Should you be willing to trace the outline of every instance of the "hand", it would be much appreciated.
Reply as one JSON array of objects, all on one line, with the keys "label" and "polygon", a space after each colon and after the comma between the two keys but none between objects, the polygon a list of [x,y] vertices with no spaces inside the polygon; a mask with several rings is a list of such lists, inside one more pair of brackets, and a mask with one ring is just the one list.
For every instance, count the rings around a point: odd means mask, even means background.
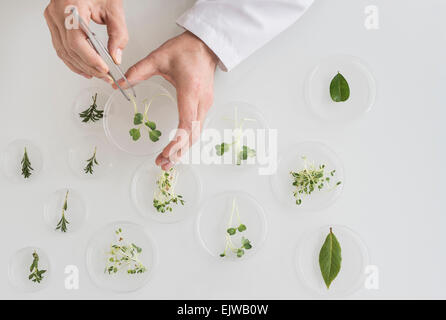
[{"label": "hand", "polygon": [[[214,75],[218,59],[215,55],[201,40],[191,33],[187,31],[182,34],[171,39],[133,66],[127,71],[126,76],[132,86],[155,75],[160,75],[170,82],[176,89],[178,102],[179,120],[178,130],[174,138],[156,159],[156,164],[167,170],[172,167],[198,138],[206,115],[213,102],[213,87]],[[118,83],[126,89],[125,83],[122,79]]]},{"label": "hand", "polygon": [[89,79],[92,77],[100,78],[111,84],[114,83],[108,74],[109,69],[107,65],[100,56],[89,43],[86,35],[80,28],[74,29],[67,29],[65,22],[70,13],[66,7],[72,6],[76,7],[80,17],[84,19],[87,24],[92,20],[97,23],[106,25],[109,37],[108,44],[108,49],[111,55],[117,64],[121,64],[122,52],[128,41],[128,36],[122,4],[122,0],[52,0],[44,11],[44,15],[51,33],[53,45],[59,57],[72,71]]}]

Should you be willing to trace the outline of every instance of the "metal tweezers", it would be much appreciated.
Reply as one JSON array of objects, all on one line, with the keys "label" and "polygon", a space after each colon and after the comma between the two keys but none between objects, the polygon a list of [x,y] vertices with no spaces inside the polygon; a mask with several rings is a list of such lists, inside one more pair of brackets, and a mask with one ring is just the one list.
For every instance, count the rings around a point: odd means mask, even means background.
[{"label": "metal tweezers", "polygon": [[[106,48],[100,40],[96,37],[95,33],[91,31],[91,30],[85,22],[79,15],[76,8],[72,8],[71,12],[74,16],[74,17],[79,23],[81,30],[87,35],[89,42],[99,55],[104,58],[105,56],[109,61],[108,65],[113,66],[115,70],[122,78],[126,83],[128,87],[132,90],[134,97],[137,97],[134,89],[130,84],[124,74],[120,68],[115,62]],[[112,74],[110,71],[108,73],[116,85],[127,100],[131,101],[128,95],[118,83],[116,78]]]}]

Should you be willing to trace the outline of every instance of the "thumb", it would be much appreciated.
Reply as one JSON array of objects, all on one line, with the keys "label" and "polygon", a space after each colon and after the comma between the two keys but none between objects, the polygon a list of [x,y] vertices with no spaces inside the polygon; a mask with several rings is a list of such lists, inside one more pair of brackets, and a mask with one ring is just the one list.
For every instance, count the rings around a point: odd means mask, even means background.
[{"label": "thumb", "polygon": [[[148,56],[129,68],[125,75],[127,79],[131,86],[135,85],[142,81],[146,80],[156,74],[158,69],[157,66],[151,56],[152,55],[148,55]],[[128,87],[127,82],[121,79],[117,82],[122,88],[127,89]],[[117,86],[114,83],[113,87],[117,90]]]},{"label": "thumb", "polygon": [[124,10],[122,5],[122,1],[111,1],[109,10],[107,10],[107,15],[105,21],[107,28],[107,32],[109,37],[108,44],[108,50],[110,54],[114,60],[116,64],[121,64],[122,58],[122,52],[128,42],[128,33],[126,24],[125,19]]}]

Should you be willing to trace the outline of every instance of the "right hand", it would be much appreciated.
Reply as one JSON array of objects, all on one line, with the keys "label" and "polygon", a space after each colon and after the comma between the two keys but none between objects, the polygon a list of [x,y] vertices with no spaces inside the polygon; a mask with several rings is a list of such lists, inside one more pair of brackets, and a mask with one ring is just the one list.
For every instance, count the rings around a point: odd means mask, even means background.
[{"label": "right hand", "polygon": [[101,57],[89,43],[86,34],[80,29],[66,29],[65,24],[66,16],[70,15],[64,11],[69,6],[75,6],[79,14],[85,21],[88,24],[91,20],[97,23],[106,25],[109,38],[108,43],[108,50],[116,63],[120,65],[122,57],[122,52],[128,41],[128,35],[122,3],[122,0],[52,0],[44,11],[44,15],[51,33],[53,45],[59,57],[72,71],[89,79],[95,77],[102,79],[110,84],[114,83],[108,74],[109,69],[107,65]]}]

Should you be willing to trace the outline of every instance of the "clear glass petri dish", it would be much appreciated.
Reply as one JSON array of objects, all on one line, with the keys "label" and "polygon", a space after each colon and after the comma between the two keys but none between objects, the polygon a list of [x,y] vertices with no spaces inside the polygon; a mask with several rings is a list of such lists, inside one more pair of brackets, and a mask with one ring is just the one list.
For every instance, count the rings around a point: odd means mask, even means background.
[{"label": "clear glass petri dish", "polygon": [[[17,182],[30,182],[35,180],[43,170],[44,165],[42,152],[38,146],[32,141],[24,139],[19,139],[10,143],[4,151],[1,158],[2,170],[5,176],[12,181]],[[21,162],[24,156],[25,148],[33,170],[30,170],[31,174],[27,179],[22,174],[22,166]]]},{"label": "clear glass petri dish", "polygon": [[103,132],[103,119],[98,120],[94,122],[91,121],[87,122],[83,122],[79,114],[84,111],[88,109],[93,103],[93,97],[96,97],[96,101],[97,109],[104,111],[105,105],[111,94],[113,90],[96,87],[89,87],[81,91],[76,98],[73,104],[72,111],[72,117],[77,126],[83,130],[96,133]]},{"label": "clear glass petri dish", "polygon": [[[46,200],[44,206],[44,220],[49,230],[62,234],[68,234],[73,233],[82,228],[88,218],[87,207],[85,202],[81,195],[77,191],[70,188],[63,188],[65,189],[60,189],[51,194]],[[62,232],[61,230],[56,228],[62,216],[62,210],[64,206],[67,193],[68,190],[67,203],[67,208],[64,213],[65,217],[68,222],[66,232]]]},{"label": "clear glass petri dish", "polygon": [[[137,97],[135,101],[138,107],[138,112],[144,113],[144,99],[150,104],[148,115],[149,120],[156,123],[156,129],[162,133],[158,141],[154,142],[149,138],[148,128],[143,124],[140,129],[141,137],[135,142],[129,132],[133,128],[137,128],[134,124],[134,107],[132,102],[127,101],[120,91],[115,91],[108,100],[105,107],[104,118],[104,129],[108,140],[120,150],[132,155],[139,156],[147,156],[157,154],[168,144],[170,135],[174,133],[178,125],[178,113],[175,99],[165,88],[151,80],[142,83],[135,87]],[[128,95],[134,97],[129,90]]]},{"label": "clear glass petri dish", "polygon": [[[371,110],[375,102],[376,94],[376,86],[374,78],[366,64],[360,59],[356,57],[348,55],[334,55],[323,60],[316,66],[312,70],[305,81],[304,92],[305,99],[313,112],[322,119],[331,123],[345,124],[358,118]],[[350,96],[348,100],[344,102],[335,102],[331,99],[330,92],[330,83],[339,71],[348,82],[350,89]]]},{"label": "clear glass petri dish", "polygon": [[[267,233],[267,224],[265,211],[258,201],[250,195],[244,192],[238,191],[230,191],[215,196],[205,201],[202,205],[197,217],[196,226],[198,240],[207,253],[219,260],[224,261],[242,261],[256,254],[262,247],[266,239]],[[227,229],[231,227],[236,227],[241,223],[248,227],[245,231],[237,233],[230,237],[235,247],[241,246],[241,238],[244,237],[250,240],[252,248],[245,251],[244,255],[240,258],[228,251],[225,257],[219,257],[225,250]],[[239,210],[240,220],[239,222],[235,213],[233,216],[233,222],[229,224],[235,198]]]},{"label": "clear glass petri dish", "polygon": [[159,167],[155,165],[154,160],[150,159],[141,165],[134,174],[131,185],[131,198],[138,211],[143,217],[152,219],[161,223],[174,223],[185,219],[196,212],[196,209],[201,197],[202,191],[202,186],[200,178],[197,172],[192,166],[180,164],[175,166],[177,173],[177,182],[175,186],[175,193],[183,196],[184,204],[172,205],[172,212],[168,211],[164,213],[157,211],[153,205],[154,194],[157,189],[156,181],[162,171]]},{"label": "clear glass petri dish", "polygon": [[[203,131],[201,141],[212,145],[206,147],[209,151],[201,156],[207,156],[206,164],[224,165],[222,167],[241,168],[257,168],[260,166],[265,165],[262,161],[262,155],[268,150],[268,131],[269,127],[265,118],[259,108],[245,102],[237,101],[233,101],[215,109],[206,122]],[[242,160],[240,165],[237,165],[237,153],[241,152],[243,145],[256,151],[254,156],[249,156],[246,160]],[[226,143],[232,146],[222,156],[217,154],[216,145],[221,145],[221,143]],[[233,145],[235,138],[236,140],[239,135],[240,146],[236,151]],[[242,130],[239,129],[242,124]]]},{"label": "clear glass petri dish", "polygon": [[[274,194],[279,201],[286,206],[291,207],[296,211],[305,212],[313,212],[325,209],[332,205],[339,197],[342,192],[345,182],[343,165],[336,153],[324,144],[319,142],[303,142],[287,149],[292,151],[280,159],[276,174],[271,176],[271,183]],[[317,167],[325,163],[325,173],[331,178],[330,185],[320,190],[316,190],[310,195],[299,195],[303,202],[299,205],[296,204],[296,199],[293,194],[296,188],[292,185],[293,179],[290,172],[299,172],[305,168],[305,163],[309,164],[313,164]],[[336,170],[334,176],[328,175],[332,170]],[[341,181],[341,185],[335,186],[337,181]],[[302,158],[307,157],[307,162]]]},{"label": "clear glass petri dish", "polygon": [[[106,290],[123,293],[135,291],[145,286],[148,282],[156,265],[157,257],[153,240],[148,236],[143,227],[131,222],[122,221],[113,223],[108,225],[94,234],[88,244],[86,252],[86,263],[88,272],[93,282],[99,287]],[[125,269],[120,269],[117,273],[109,274],[105,271],[107,264],[111,245],[117,242],[115,230],[122,229],[122,235],[129,245],[134,244],[142,249],[139,259],[146,268],[145,273],[128,274]]]},{"label": "clear glass petri dish", "polygon": [[[82,178],[90,179],[103,177],[110,173],[113,167],[113,163],[114,155],[108,142],[102,137],[95,135],[90,135],[81,138],[68,149],[68,162],[70,168],[74,174]],[[89,162],[87,160],[91,159],[94,154],[97,162],[92,165],[92,173],[86,172],[86,168]]]},{"label": "clear glass petri dish", "polygon": [[[42,290],[47,286],[51,279],[52,272],[51,271],[50,261],[46,253],[41,249],[37,247],[26,247],[16,251],[10,259],[8,271],[9,279],[12,285],[18,290],[24,292],[36,292]],[[33,255],[34,251],[39,255],[38,267],[39,270],[47,270],[42,276],[43,278],[40,283],[34,282],[28,278],[31,275],[30,268],[34,260]]]},{"label": "clear glass petri dish", "polygon": [[[301,282],[314,293],[321,296],[336,298],[347,296],[354,293],[362,288],[365,282],[365,274],[366,268],[369,264],[369,254],[366,245],[359,235],[348,227],[335,225],[328,225],[318,229],[308,232],[300,239],[296,248],[295,263],[298,276]],[[330,227],[340,244],[342,260],[340,272],[331,284],[328,290],[326,286],[320,271],[319,260],[319,254],[326,237],[329,233]]]}]

